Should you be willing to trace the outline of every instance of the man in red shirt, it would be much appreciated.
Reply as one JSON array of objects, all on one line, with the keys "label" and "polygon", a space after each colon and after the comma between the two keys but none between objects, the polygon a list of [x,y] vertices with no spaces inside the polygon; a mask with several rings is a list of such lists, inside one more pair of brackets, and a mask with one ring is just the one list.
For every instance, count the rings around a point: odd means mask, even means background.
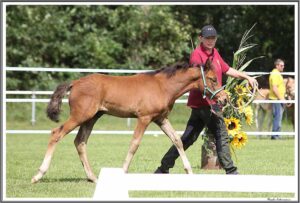
[{"label": "man in red shirt", "polygon": [[[222,111],[222,107],[213,100],[210,100],[208,97],[204,98],[201,92],[197,89],[194,89],[190,91],[187,105],[192,109],[191,115],[188,121],[186,129],[181,138],[185,151],[189,147],[196,141],[204,127],[207,126],[209,131],[214,135],[216,143],[216,148],[219,161],[221,165],[225,170],[227,174],[238,174],[237,167],[235,167],[231,158],[229,144],[229,138],[223,118],[218,116],[211,111],[213,110],[217,113]],[[251,86],[254,87],[254,84],[258,82],[252,77],[250,77],[244,73],[232,68],[224,61],[215,47],[217,39],[217,32],[212,25],[207,25],[202,28],[199,36],[200,44],[191,54],[190,59],[190,64],[196,65],[199,64],[204,65],[207,59],[211,59],[215,67],[218,83],[222,83],[222,74],[233,77],[243,79],[247,79]],[[161,166],[156,169],[155,173],[169,173],[169,168],[171,168],[175,165],[175,161],[179,156],[178,152],[175,146],[173,145],[164,156],[161,162]]]}]

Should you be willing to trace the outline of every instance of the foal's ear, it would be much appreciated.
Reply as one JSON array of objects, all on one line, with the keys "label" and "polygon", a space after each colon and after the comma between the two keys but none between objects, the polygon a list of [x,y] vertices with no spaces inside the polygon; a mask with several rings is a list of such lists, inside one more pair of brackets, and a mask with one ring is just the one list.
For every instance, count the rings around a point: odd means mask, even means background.
[{"label": "foal's ear", "polygon": [[204,69],[205,71],[210,70],[212,65],[212,61],[208,58],[205,63]]}]

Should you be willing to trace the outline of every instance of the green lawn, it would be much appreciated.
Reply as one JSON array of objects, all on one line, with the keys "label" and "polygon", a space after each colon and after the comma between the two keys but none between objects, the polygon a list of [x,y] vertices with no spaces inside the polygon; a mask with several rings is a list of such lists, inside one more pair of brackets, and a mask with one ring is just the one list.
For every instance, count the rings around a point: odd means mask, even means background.
[{"label": "green lawn", "polygon": [[[36,172],[43,158],[48,140],[48,135],[14,135],[12,134],[7,136],[7,166],[7,178],[6,182],[7,188],[7,197],[92,197],[96,185],[85,181],[85,175],[73,143],[74,135],[67,136],[58,146],[48,172],[39,184],[30,184],[31,178]],[[294,139],[287,139],[274,142],[268,139],[250,139],[248,145],[242,150],[237,151],[238,160],[235,162],[241,174],[280,175],[294,175]],[[92,135],[89,141],[88,149],[89,157],[93,170],[97,175],[102,167],[121,167],[127,152],[131,136],[123,135]],[[166,136],[152,137],[154,136],[145,136],[129,170],[130,173],[152,173],[158,165],[162,156],[171,144],[169,140]],[[186,197],[187,195],[193,197],[231,197],[292,197],[294,194],[268,193],[204,193],[181,193],[141,192],[130,192],[131,197]],[[224,174],[223,170],[215,170],[209,171],[200,169],[201,145],[203,140],[199,139],[191,148],[187,150],[187,155],[192,165],[194,173],[209,173]],[[180,159],[176,161],[176,166],[170,171],[173,173],[184,173],[182,164]]]},{"label": "green lawn", "polygon": [[[6,196],[10,198],[91,198],[93,195],[96,184],[86,182],[84,171],[79,159],[73,143],[75,135],[69,135],[58,144],[49,170],[42,180],[37,184],[31,184],[30,181],[32,177],[36,172],[41,163],[45,153],[49,135],[23,135],[7,134],[6,139]],[[235,162],[241,174],[274,175],[294,175],[295,151],[295,139],[287,137],[278,141],[272,141],[268,138],[258,139],[254,137],[250,137],[248,143],[244,149],[235,151],[238,158]],[[97,176],[102,167],[122,167],[129,145],[131,135],[92,135],[89,140],[88,149],[89,158],[93,171]],[[149,135],[145,135],[129,169],[129,173],[152,173],[159,164],[163,155],[172,144],[166,136],[160,136],[156,137]],[[8,104],[7,109],[7,129],[35,129],[48,130],[59,125],[48,120],[45,116],[44,111],[46,104],[38,104],[38,109],[37,122],[35,126],[30,125],[31,112],[30,108],[30,104]],[[130,197],[195,197],[208,198],[212,197],[219,198],[293,198],[295,194],[289,193],[240,193],[236,192],[232,193],[224,192],[162,192],[130,191]],[[187,155],[192,165],[194,173],[205,174],[224,174],[224,170],[204,170],[200,169],[201,146],[203,141],[200,137],[197,142],[187,150]],[[126,123],[126,119],[119,119],[104,115],[103,119],[99,120],[95,128],[101,130],[132,130],[135,126],[127,127]],[[189,109],[183,105],[177,105],[169,118],[176,130],[184,130],[186,122],[189,116]],[[180,159],[178,159],[175,166],[170,173],[184,173],[183,166]],[[293,131],[291,124],[284,120],[283,130],[289,131]],[[64,104],[64,112],[62,115],[62,120],[67,117],[68,110]],[[156,126],[152,125],[149,129],[159,130]],[[254,125],[246,130],[255,130]]]},{"label": "green lawn", "polygon": [[[58,124],[49,120],[46,116],[45,111],[48,103],[36,103],[36,123],[33,127],[31,124],[31,103],[8,103],[7,106],[7,126],[6,126],[8,130],[18,130],[22,129],[33,130],[49,130],[53,128],[58,126]],[[127,123],[127,119],[114,117],[105,115],[99,119],[95,125],[94,130],[134,130],[135,124],[135,119],[131,119],[131,124],[128,128]],[[183,131],[185,129],[186,123],[190,115],[190,108],[183,104],[175,104],[173,109],[169,117],[172,124],[175,129]],[[282,131],[294,131],[293,126],[285,111],[283,119]],[[69,108],[67,104],[63,102],[62,108],[62,112],[60,118],[60,123],[64,121],[68,118],[69,112]],[[256,131],[255,123],[253,123],[252,126],[244,125],[243,129],[246,131]],[[158,126],[151,124],[147,130],[159,130]],[[267,122],[264,122],[263,129],[264,131],[268,131]]]}]

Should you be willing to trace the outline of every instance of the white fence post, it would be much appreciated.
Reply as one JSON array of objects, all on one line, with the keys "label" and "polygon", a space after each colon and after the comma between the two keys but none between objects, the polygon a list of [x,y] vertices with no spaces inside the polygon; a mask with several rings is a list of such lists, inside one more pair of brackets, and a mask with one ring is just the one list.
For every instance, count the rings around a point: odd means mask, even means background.
[{"label": "white fence post", "polygon": [[97,184],[94,195],[94,199],[101,200],[125,200],[129,198],[127,185],[127,181],[123,179],[125,178],[123,169],[119,168],[102,168],[99,175]]},{"label": "white fence post", "polygon": [[35,125],[36,119],[35,120],[36,105],[35,101],[36,97],[35,91],[32,91],[32,117],[31,122],[32,126]]},{"label": "white fence post", "polygon": [[94,195],[94,200],[131,200],[135,198],[129,198],[128,191],[203,191],[226,192],[267,192],[290,193],[297,193],[298,189],[297,182],[297,176],[258,175],[237,175],[191,174],[193,175],[185,174],[141,174],[124,173],[122,168],[102,168],[100,172],[98,181]]},{"label": "white fence post", "polygon": [[131,125],[131,118],[127,118],[127,127],[129,128]]}]

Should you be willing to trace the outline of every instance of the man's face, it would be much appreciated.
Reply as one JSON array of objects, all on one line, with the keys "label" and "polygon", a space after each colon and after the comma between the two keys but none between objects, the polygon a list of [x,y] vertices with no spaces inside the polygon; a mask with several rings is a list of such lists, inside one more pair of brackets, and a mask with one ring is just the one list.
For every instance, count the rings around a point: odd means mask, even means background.
[{"label": "man's face", "polygon": [[204,37],[200,36],[200,40],[205,48],[208,49],[213,49],[215,46],[217,39],[217,37],[215,36],[208,37]]},{"label": "man's face", "polygon": [[276,67],[280,72],[283,72],[283,70],[285,66],[283,62],[281,62],[277,64]]}]

